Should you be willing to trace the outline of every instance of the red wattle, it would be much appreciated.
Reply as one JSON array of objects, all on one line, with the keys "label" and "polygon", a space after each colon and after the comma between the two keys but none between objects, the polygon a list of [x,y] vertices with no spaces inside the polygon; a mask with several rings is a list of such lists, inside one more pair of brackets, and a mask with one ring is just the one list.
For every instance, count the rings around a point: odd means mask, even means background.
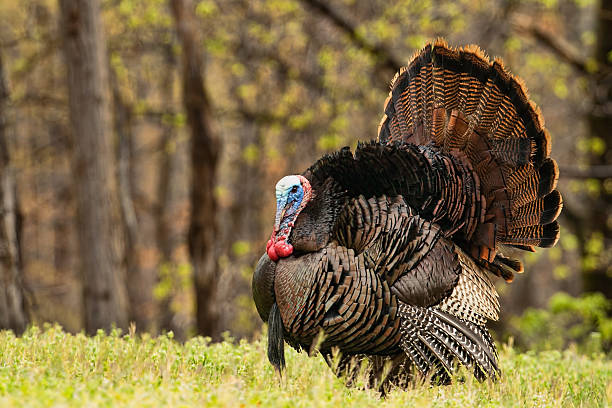
[{"label": "red wattle", "polygon": [[267,253],[269,257],[272,261],[278,261],[279,257],[276,252],[275,249],[274,245],[270,245],[269,247],[268,245]]},{"label": "red wattle", "polygon": [[291,255],[293,251],[293,246],[285,241],[279,241],[274,244],[274,249],[277,256],[282,257],[287,257]]},{"label": "red wattle", "polygon": [[273,261],[278,261],[278,259],[283,257],[287,257],[291,255],[293,251],[293,247],[291,244],[287,243],[285,239],[283,239],[276,241],[274,236],[268,240],[266,247],[266,251],[269,257]]}]

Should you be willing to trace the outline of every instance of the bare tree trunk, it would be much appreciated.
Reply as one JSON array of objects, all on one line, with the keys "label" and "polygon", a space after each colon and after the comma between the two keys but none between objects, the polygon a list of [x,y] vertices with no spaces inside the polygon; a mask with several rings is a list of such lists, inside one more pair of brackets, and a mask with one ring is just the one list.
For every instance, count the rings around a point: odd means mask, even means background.
[{"label": "bare tree trunk", "polygon": [[14,174],[10,162],[6,133],[7,125],[7,115],[6,110],[9,94],[5,78],[2,57],[0,54],[0,329],[11,329],[20,335],[25,330],[28,320],[22,281],[21,255],[20,248],[20,237],[21,215],[18,204]]},{"label": "bare tree trunk", "polygon": [[[176,262],[173,253],[178,243],[177,239],[182,234],[177,234],[175,223],[171,209],[172,205],[176,198],[175,188],[173,188],[177,175],[177,127],[171,123],[162,123],[162,133],[159,146],[160,158],[157,191],[158,202],[155,215],[156,221],[156,229],[155,233],[159,254],[160,254],[158,280],[173,279]],[[176,315],[172,308],[172,302],[174,295],[174,284],[172,289],[159,300],[159,307],[158,322],[160,330],[173,331],[175,338],[180,339],[185,338],[185,330],[174,322]],[[172,44],[167,44],[164,48],[165,66],[164,81],[162,85],[162,96],[165,110],[170,111],[174,106],[174,74],[176,67],[176,60],[173,49]]]},{"label": "bare tree trunk", "polygon": [[153,290],[156,278],[155,267],[156,263],[150,247],[152,238],[143,230],[147,221],[151,223],[150,217],[140,217],[134,202],[134,195],[137,188],[137,184],[135,172],[134,137],[132,130],[133,108],[123,98],[115,75],[111,71],[115,129],[118,139],[118,169],[117,174],[119,199],[124,229],[124,240],[125,244],[124,263],[127,272],[126,283],[129,302],[129,320],[134,323],[139,331],[154,332],[154,317],[156,313],[156,306],[153,297]]},{"label": "bare tree trunk", "polygon": [[[159,252],[159,267],[158,280],[170,279],[172,278],[161,272],[163,267],[165,271],[172,271],[174,262],[173,255],[173,251],[175,247],[174,241],[171,214],[169,210],[173,197],[171,191],[171,184],[173,179],[174,167],[174,160],[175,152],[171,152],[168,146],[172,142],[173,134],[172,125],[165,125],[163,131],[160,143],[160,154],[159,175],[157,191],[158,204],[156,210],[156,239]],[[173,323],[175,314],[171,308],[174,292],[171,290],[160,299],[159,312],[158,318],[160,330],[173,331],[178,338],[182,337],[177,333],[178,327]]]},{"label": "bare tree trunk", "polygon": [[[604,148],[600,151],[590,152],[589,165],[598,166],[606,165],[612,162],[612,62],[609,58],[612,54],[612,0],[601,0],[597,18],[597,42],[594,56],[598,65],[598,72],[594,74],[594,79],[591,90],[592,100],[592,106],[588,118],[590,138],[602,140]],[[594,180],[599,186],[599,194],[595,197],[589,196],[587,210],[587,222],[578,222],[583,259],[587,260],[591,257],[594,261],[584,263],[583,273],[584,291],[589,292],[603,292],[608,298],[612,298],[612,255],[609,251],[612,246],[612,226],[610,222],[610,214],[612,214],[612,193],[605,185],[605,179]],[[589,253],[589,249],[599,245],[592,245],[592,241],[603,241],[601,253]]]},{"label": "bare tree trunk", "polygon": [[182,49],[183,75],[183,96],[188,122],[192,132],[191,145],[192,184],[191,193],[191,217],[188,237],[189,251],[193,269],[196,294],[196,312],[197,330],[199,334],[218,338],[218,313],[215,306],[216,287],[219,270],[215,252],[215,244],[217,235],[216,216],[217,205],[214,194],[217,164],[221,142],[211,129],[211,110],[204,84],[202,73],[203,65],[200,51],[202,47],[197,31],[193,3],[189,0],[171,0],[170,4],[175,20],[177,32]]},{"label": "bare tree trunk", "polygon": [[67,71],[70,117],[74,149],[72,158],[77,208],[77,226],[80,249],[84,304],[85,325],[87,333],[95,333],[97,329],[110,329],[113,324],[125,328],[127,321],[124,279],[119,256],[121,246],[117,198],[116,179],[113,174],[114,163],[111,145],[111,128],[108,90],[109,89],[106,54],[98,0],[60,0],[61,22]]}]

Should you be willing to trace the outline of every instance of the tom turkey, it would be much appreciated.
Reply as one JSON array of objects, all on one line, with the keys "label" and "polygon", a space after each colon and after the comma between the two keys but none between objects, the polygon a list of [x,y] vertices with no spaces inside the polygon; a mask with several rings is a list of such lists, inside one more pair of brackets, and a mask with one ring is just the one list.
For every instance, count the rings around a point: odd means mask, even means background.
[{"label": "tom turkey", "polygon": [[530,101],[520,80],[507,72],[498,58],[491,63],[476,46],[452,50],[440,39],[421,50],[393,79],[376,140],[358,145],[353,153],[348,147],[320,159],[301,175],[284,176],[276,186],[277,207],[273,233],[253,275],[253,295],[260,317],[269,323],[268,357],[277,370],[284,368],[283,341],[298,349],[309,349],[321,331],[324,339],[317,348],[328,360],[335,346],[341,351],[340,369],[348,367],[349,358],[369,359],[375,368],[373,378],[392,380],[406,377],[415,368],[423,374],[447,383],[458,363],[469,368],[479,380],[499,376],[496,347],[485,326],[488,320],[498,319],[499,301],[492,279],[495,274],[511,282],[514,273],[524,270],[520,261],[502,255],[505,245],[533,252],[535,247],[552,247],[557,241],[560,229],[556,221],[562,207],[561,195],[555,189],[558,177],[557,163],[550,157],[550,138],[537,107]]}]

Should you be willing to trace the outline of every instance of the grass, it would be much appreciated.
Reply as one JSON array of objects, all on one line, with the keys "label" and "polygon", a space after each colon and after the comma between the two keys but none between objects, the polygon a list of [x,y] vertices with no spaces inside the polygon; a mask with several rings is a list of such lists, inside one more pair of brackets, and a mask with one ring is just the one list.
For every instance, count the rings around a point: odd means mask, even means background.
[{"label": "grass", "polygon": [[0,406],[68,406],[189,407],[193,406],[228,407],[261,406],[288,407],[337,407],[341,406],[376,407],[414,406],[419,407],[514,407],[559,407],[564,406],[587,407],[607,406],[612,400],[612,362],[601,356],[586,357],[571,350],[521,354],[508,347],[501,347],[500,356],[504,377],[499,383],[480,383],[470,378],[463,383],[442,387],[419,386],[407,391],[394,390],[383,400],[372,390],[350,389],[334,376],[320,357],[312,358],[287,349],[287,376],[282,386],[267,361],[264,341],[211,344],[203,338],[195,338],[184,344],[177,343],[169,336],[152,337],[101,333],[94,337],[67,334],[58,327],[47,327],[43,330],[33,326],[20,338],[9,332],[0,332]]}]

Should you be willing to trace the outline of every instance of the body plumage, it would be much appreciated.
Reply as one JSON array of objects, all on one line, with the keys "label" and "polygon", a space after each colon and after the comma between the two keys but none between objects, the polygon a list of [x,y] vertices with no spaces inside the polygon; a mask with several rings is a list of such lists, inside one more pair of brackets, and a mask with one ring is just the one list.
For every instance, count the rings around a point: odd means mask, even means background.
[{"label": "body plumage", "polygon": [[[439,40],[425,47],[393,80],[376,141],[359,144],[354,153],[347,148],[323,157],[301,175],[284,177],[277,185],[277,211],[273,233],[253,276],[253,294],[260,316],[269,323],[269,358],[278,369],[283,367],[282,346],[284,340],[296,348],[309,348],[322,330],[324,338],[318,349],[328,359],[335,346],[342,352],[341,368],[346,367],[351,357],[367,358],[380,367],[387,361],[390,365],[388,379],[394,381],[411,373],[411,368],[444,382],[449,381],[457,363],[471,368],[478,379],[498,377],[499,371],[495,346],[485,326],[487,321],[499,318],[499,299],[492,280],[497,275],[511,282],[515,272],[523,272],[521,263],[500,253],[503,245],[532,251],[534,246],[549,247],[557,241],[559,230],[556,220],[562,206],[561,196],[555,189],[559,171],[550,156],[550,139],[539,114],[517,79],[508,74],[498,59],[491,64],[475,46],[455,51]],[[381,369],[372,376],[380,381]]]}]

